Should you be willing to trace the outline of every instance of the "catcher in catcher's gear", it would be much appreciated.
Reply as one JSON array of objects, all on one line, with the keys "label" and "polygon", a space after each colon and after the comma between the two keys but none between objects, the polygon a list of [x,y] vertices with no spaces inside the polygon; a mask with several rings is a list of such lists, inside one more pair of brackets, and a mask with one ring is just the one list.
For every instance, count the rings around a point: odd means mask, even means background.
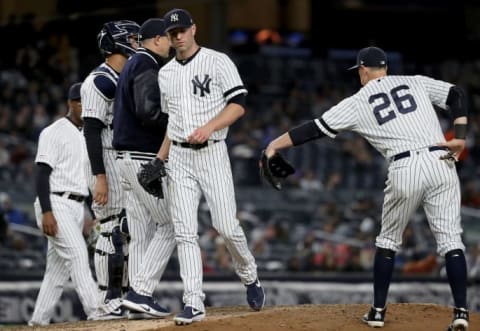
[{"label": "catcher in catcher's gear", "polygon": [[261,155],[260,162],[260,175],[272,185],[275,189],[280,190],[282,189],[282,183],[284,179],[295,172],[295,169],[284,159],[282,155],[277,152],[269,157],[267,155],[264,150]]},{"label": "catcher in catcher's gear", "polygon": [[162,177],[167,176],[166,172],[164,162],[158,158],[154,158],[153,160],[147,163],[141,165],[141,168],[137,174],[139,182],[144,189],[150,194],[162,200],[164,197],[162,186]]}]

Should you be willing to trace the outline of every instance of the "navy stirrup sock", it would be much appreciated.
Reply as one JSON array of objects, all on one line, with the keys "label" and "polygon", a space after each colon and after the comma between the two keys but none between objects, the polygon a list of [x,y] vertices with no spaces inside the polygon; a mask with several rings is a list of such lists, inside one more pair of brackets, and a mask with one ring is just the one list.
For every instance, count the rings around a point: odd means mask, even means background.
[{"label": "navy stirrup sock", "polygon": [[379,308],[384,308],[386,305],[387,296],[390,283],[392,277],[394,264],[395,252],[391,250],[381,248],[377,248],[374,261],[374,307]]},{"label": "navy stirrup sock", "polygon": [[467,273],[466,260],[463,251],[459,249],[448,252],[445,256],[446,270],[451,289],[455,305],[458,308],[467,308],[467,298],[466,291],[467,283]]}]

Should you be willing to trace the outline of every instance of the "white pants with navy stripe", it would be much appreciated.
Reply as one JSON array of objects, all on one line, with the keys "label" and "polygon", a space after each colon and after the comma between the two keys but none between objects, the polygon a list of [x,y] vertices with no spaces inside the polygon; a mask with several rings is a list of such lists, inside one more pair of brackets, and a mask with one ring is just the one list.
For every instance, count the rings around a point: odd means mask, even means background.
[{"label": "white pants with navy stripe", "polygon": [[462,232],[460,211],[461,201],[460,185],[454,162],[439,160],[440,156],[447,153],[441,150],[432,152],[425,148],[410,152],[410,156],[390,162],[386,184],[382,218],[382,226],[380,234],[376,239],[376,246],[396,251],[401,247],[403,233],[412,215],[419,206],[423,206],[431,229],[437,243],[437,252],[442,256],[449,251],[456,249],[465,249],[461,236]]},{"label": "white pants with navy stripe", "polygon": [[[85,313],[89,317],[93,317],[96,309],[98,291],[90,270],[86,244],[83,236],[84,210],[83,203],[55,195],[50,195],[52,210],[57,223],[58,231],[55,237],[47,236],[48,242],[48,248],[46,262],[46,269],[30,323],[41,325],[48,325],[53,314],[54,307],[60,299],[64,286],[70,277],[81,302]],[[42,215],[38,198],[34,204],[37,225],[42,231]]]},{"label": "white pants with navy stripe", "polygon": [[249,250],[245,235],[236,216],[236,205],[231,167],[226,143],[222,141],[198,150],[171,145],[169,156],[169,182],[170,208],[175,230],[180,268],[180,274],[183,281],[184,289],[183,300],[185,304],[204,311],[203,301],[205,297],[202,288],[202,260],[198,240],[198,208],[202,192],[210,209],[212,220],[212,225],[223,238],[232,258],[236,273],[245,284],[253,282],[257,277],[257,269],[254,258]]},{"label": "white pants with navy stripe", "polygon": [[128,153],[124,153],[124,158],[117,160],[121,176],[122,183],[126,198],[127,220],[131,239],[129,245],[129,272],[130,286],[139,294],[151,296],[164,271],[176,244],[173,227],[168,209],[168,195],[164,184],[164,199],[158,199],[145,191],[138,181],[137,174],[141,164],[148,162],[148,158],[140,160],[130,158]]}]

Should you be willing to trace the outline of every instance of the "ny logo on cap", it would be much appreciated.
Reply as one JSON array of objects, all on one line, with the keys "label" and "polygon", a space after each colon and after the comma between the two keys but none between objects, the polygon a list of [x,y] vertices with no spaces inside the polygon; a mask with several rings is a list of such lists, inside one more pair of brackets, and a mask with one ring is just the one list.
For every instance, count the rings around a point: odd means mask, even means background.
[{"label": "ny logo on cap", "polygon": [[171,13],[170,20],[171,22],[175,22],[179,20],[178,15],[178,13],[173,13],[172,15]]}]

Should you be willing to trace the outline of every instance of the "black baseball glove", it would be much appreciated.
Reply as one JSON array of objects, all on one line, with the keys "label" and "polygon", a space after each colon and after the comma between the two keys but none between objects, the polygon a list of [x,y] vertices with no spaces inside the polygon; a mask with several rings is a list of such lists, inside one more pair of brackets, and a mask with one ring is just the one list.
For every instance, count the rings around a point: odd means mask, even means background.
[{"label": "black baseball glove", "polygon": [[166,177],[166,172],[164,162],[158,158],[154,158],[154,159],[147,163],[141,165],[141,167],[137,175],[138,180],[141,186],[150,194],[158,198],[163,199],[164,197],[162,186],[162,177]]},{"label": "black baseball glove", "polygon": [[264,150],[261,155],[260,164],[260,175],[272,185],[275,189],[280,190],[282,189],[282,181],[287,177],[295,172],[295,170],[277,151],[273,156],[269,158],[266,155]]}]

